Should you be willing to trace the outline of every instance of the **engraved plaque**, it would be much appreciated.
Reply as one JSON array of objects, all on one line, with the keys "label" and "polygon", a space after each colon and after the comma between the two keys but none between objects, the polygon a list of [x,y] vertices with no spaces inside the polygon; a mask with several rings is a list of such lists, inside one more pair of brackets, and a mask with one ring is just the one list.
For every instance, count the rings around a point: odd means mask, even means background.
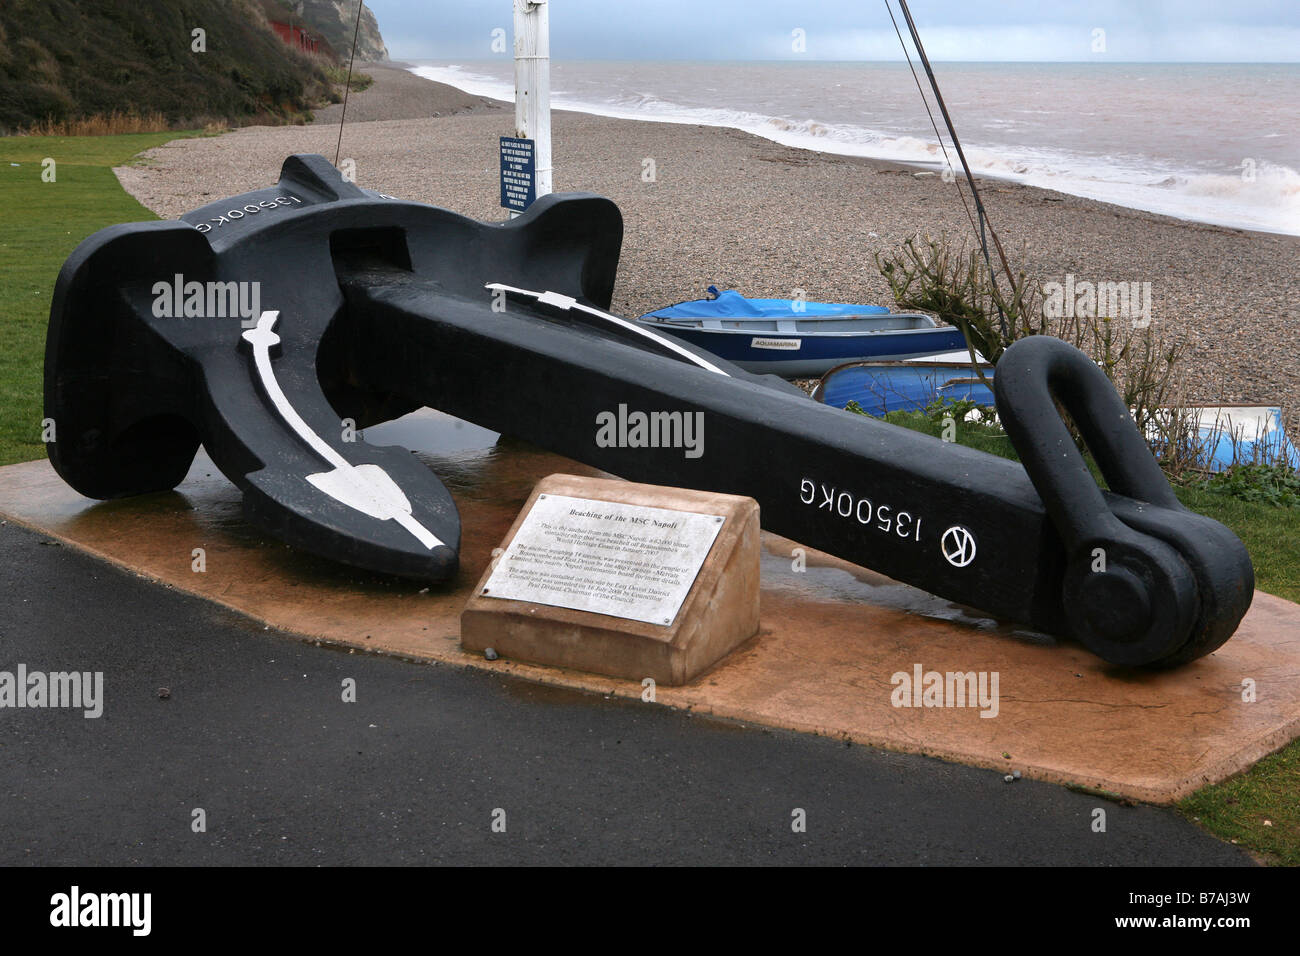
[{"label": "engraved plaque", "polygon": [[722,526],[722,516],[558,495],[539,495],[481,591],[482,596],[516,600],[597,613],[666,626],[673,622]]}]

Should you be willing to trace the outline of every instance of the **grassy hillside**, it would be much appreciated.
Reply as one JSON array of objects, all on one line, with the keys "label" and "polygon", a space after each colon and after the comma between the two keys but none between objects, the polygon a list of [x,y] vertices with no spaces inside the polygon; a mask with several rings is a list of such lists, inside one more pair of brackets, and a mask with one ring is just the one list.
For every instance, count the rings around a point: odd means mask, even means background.
[{"label": "grassy hillside", "polygon": [[[0,132],[11,132],[51,119],[55,122],[117,112],[160,114],[174,126],[200,126],[209,121],[291,122],[307,117],[312,107],[330,99],[332,88],[318,61],[286,45],[268,28],[260,5],[247,0],[5,0],[0,5]],[[206,51],[195,51],[195,29],[205,30]]]}]

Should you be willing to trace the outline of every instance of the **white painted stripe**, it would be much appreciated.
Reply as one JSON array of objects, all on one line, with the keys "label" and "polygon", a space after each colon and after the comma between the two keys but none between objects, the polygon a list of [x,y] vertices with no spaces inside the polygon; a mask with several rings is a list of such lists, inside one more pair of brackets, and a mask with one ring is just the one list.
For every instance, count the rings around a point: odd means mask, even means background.
[{"label": "white painted stripe", "polygon": [[579,303],[574,298],[550,291],[538,292],[527,290],[498,283],[487,283],[484,288],[532,297],[540,303],[549,305],[566,311],[576,309],[597,317],[656,342],[660,346],[677,354],[688,361],[711,372],[728,377],[728,373],[675,342],[669,340],[641,326],[615,315]]},{"label": "white painted stripe", "polygon": [[266,311],[261,314],[255,327],[244,331],[243,336],[253,347],[254,362],[261,385],[276,410],[289,426],[316,454],[333,467],[333,471],[305,476],[305,480],[324,493],[347,506],[380,520],[394,519],[430,550],[444,543],[414,518],[409,500],[383,468],[373,464],[354,466],[314,432],[289,401],[276,379],[270,355],[270,348],[281,341],[273,330],[279,315],[278,311]]}]

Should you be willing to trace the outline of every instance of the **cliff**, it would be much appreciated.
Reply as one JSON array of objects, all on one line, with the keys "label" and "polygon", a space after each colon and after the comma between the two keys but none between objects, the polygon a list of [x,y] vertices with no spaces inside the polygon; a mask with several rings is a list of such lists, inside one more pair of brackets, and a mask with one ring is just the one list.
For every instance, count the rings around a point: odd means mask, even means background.
[{"label": "cliff", "polygon": [[[344,64],[348,61],[352,46],[357,14],[356,0],[273,0],[285,8],[302,23],[320,32]],[[363,4],[356,53],[357,62],[388,60],[389,56],[373,12]]]}]

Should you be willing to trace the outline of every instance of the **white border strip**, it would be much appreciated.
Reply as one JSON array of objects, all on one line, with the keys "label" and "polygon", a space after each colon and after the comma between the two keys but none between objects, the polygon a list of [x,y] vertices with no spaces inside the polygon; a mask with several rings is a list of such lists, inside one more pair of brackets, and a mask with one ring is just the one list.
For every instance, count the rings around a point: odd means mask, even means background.
[{"label": "white border strip", "polygon": [[537,292],[497,283],[487,283],[484,288],[532,297],[540,303],[552,306],[566,311],[576,309],[609,322],[651,340],[661,347],[670,351],[696,366],[725,377],[730,377],[728,373],[675,342],[618,316],[578,303],[575,298],[550,291]]}]

